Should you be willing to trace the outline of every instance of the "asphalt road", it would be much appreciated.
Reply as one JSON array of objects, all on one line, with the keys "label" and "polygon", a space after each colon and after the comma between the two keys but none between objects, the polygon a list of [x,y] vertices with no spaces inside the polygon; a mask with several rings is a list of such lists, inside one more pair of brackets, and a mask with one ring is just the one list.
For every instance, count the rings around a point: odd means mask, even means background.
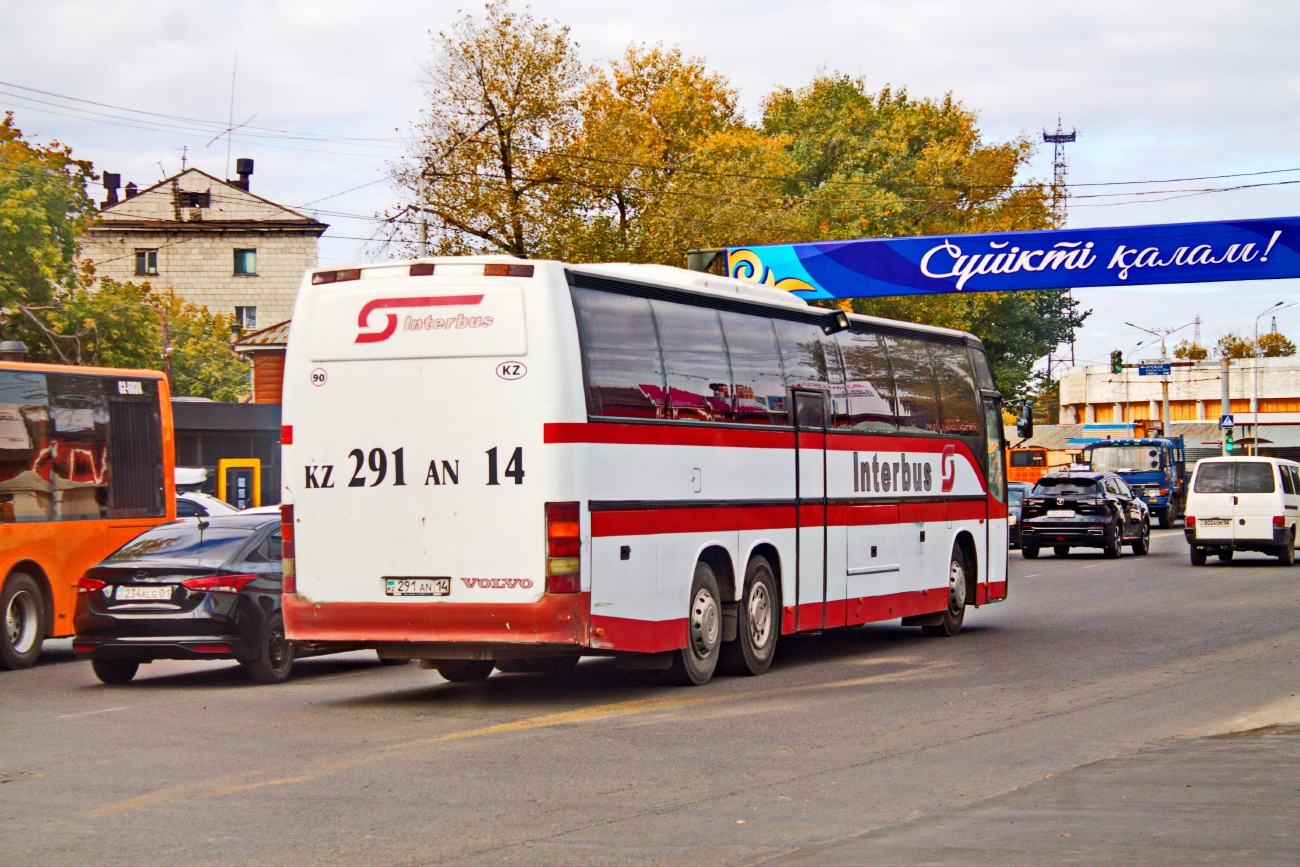
[{"label": "asphalt road", "polygon": [[968,612],[966,632],[949,641],[887,623],[782,642],[773,670],[761,678],[723,677],[702,688],[665,687],[592,658],[567,679],[498,674],[482,685],[449,684],[413,665],[386,669],[364,653],[304,661],[291,683],[251,687],[234,665],[162,662],[149,666],[127,687],[105,687],[59,643],[37,669],[0,674],[0,862],[7,865],[360,864],[676,865],[1010,863],[1299,864],[1300,852],[1300,571],[1254,554],[1196,569],[1189,565],[1180,531],[1156,532],[1151,556],[1110,561],[1088,554],[1028,561],[1013,552],[1010,601]]}]

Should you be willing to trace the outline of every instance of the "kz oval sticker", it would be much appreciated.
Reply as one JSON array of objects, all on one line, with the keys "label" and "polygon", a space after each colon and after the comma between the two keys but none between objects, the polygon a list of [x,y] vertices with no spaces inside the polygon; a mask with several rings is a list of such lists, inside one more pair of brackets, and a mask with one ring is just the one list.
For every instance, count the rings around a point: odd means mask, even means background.
[{"label": "kz oval sticker", "polygon": [[507,380],[517,380],[523,378],[527,372],[527,368],[523,363],[515,361],[507,361],[498,365],[496,369],[496,374],[501,378]]}]

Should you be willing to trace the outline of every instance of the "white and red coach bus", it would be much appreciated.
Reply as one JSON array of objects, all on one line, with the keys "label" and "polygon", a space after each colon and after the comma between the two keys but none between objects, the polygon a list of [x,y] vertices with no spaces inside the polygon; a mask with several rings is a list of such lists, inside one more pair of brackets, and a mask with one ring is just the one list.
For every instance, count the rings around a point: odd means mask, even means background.
[{"label": "white and red coach bus", "polygon": [[1006,470],[1000,401],[982,344],[972,335],[824,310],[774,288],[662,266],[592,265],[482,257],[365,266],[308,274],[298,297],[285,366],[283,456],[287,632],[295,640],[361,642],[388,658],[418,658],[451,680],[484,679],[494,670],[564,671],[582,655],[617,655],[630,666],[671,668],[683,683],[705,683],[722,657],[734,669],[759,674],[769,666],[779,636],[900,618],[935,635],[956,635],[967,607],[1004,599],[1007,591]]}]

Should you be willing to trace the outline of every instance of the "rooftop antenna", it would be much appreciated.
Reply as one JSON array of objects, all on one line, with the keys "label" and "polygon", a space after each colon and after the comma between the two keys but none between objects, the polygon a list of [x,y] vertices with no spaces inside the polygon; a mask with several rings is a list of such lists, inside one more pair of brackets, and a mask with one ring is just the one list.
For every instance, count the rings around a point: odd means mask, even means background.
[{"label": "rooftop antenna", "polygon": [[227,133],[227,149],[225,173],[224,177],[229,178],[229,167],[233,126],[233,111],[235,96],[235,90],[237,67],[237,50],[234,56],[234,61],[232,65],[232,80]]},{"label": "rooftop antenna", "polygon": [[182,172],[186,171],[187,161],[187,146],[183,146],[182,153]]},{"label": "rooftop antenna", "polygon": [[1276,316],[1273,316],[1271,320],[1271,332],[1275,334],[1278,332],[1277,324],[1276,320]]},{"label": "rooftop antenna", "polygon": [[[1045,128],[1042,133],[1043,141],[1054,145],[1053,158],[1053,179],[1051,191],[1051,209],[1054,222],[1058,228],[1064,228],[1067,219],[1066,204],[1068,193],[1066,182],[1067,164],[1064,145],[1077,141],[1077,129],[1072,129],[1068,134],[1064,131],[1060,116],[1055,133],[1048,133]],[[1070,335],[1071,365],[1075,363],[1075,348],[1074,330],[1072,326]],[[1071,289],[1070,296],[1070,313],[1074,312],[1074,301]]]},{"label": "rooftop antenna", "polygon": [[1193,321],[1194,327],[1194,333],[1193,344],[1198,347],[1201,346],[1201,330],[1202,320],[1198,312]]}]

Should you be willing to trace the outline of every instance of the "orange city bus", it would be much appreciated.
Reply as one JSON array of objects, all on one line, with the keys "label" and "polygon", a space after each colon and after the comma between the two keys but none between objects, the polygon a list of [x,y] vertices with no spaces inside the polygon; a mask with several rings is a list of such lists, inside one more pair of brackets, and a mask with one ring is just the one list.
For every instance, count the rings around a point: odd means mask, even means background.
[{"label": "orange city bus", "polygon": [[37,662],[44,638],[71,636],[78,581],[85,570],[146,529],[175,517],[173,429],[168,385],[162,372],[7,362],[0,362],[0,615],[0,668],[26,668]]}]

